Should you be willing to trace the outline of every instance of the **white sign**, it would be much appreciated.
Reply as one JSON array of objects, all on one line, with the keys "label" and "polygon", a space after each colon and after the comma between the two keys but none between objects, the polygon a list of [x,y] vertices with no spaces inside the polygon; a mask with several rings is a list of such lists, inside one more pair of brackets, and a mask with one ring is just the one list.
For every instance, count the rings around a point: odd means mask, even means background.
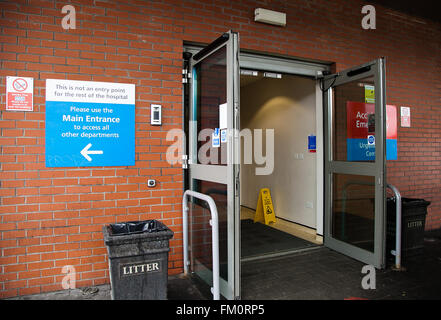
[{"label": "white sign", "polygon": [[33,78],[27,77],[17,77],[7,76],[6,81],[6,110],[11,111],[33,111],[33,90],[34,89],[33,82]]},{"label": "white sign", "polygon": [[227,103],[225,103],[220,105],[219,106],[219,128],[222,129],[226,129],[227,127]]},{"label": "white sign", "polygon": [[368,145],[375,145],[375,136],[373,135],[368,135],[367,141],[368,143]]},{"label": "white sign", "polygon": [[227,132],[228,129],[221,129],[220,132],[221,139],[221,143],[227,143],[227,134],[228,130]]},{"label": "white sign", "polygon": [[135,103],[135,85],[131,84],[87,81],[52,79],[47,79],[46,84],[46,101],[73,102],[85,103],[114,104],[129,104],[131,105]]},{"label": "white sign", "polygon": [[400,111],[401,109],[401,127],[409,127],[411,126],[410,111],[410,107],[407,107],[401,106]]}]

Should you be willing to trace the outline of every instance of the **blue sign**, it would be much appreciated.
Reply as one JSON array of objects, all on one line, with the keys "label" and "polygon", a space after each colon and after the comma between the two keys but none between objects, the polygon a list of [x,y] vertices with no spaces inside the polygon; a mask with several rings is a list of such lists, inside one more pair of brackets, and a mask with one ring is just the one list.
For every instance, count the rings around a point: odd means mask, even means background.
[{"label": "blue sign", "polygon": [[312,135],[308,136],[308,150],[311,152],[315,152],[316,150],[316,137],[315,135]]},{"label": "blue sign", "polygon": [[46,89],[46,167],[80,167],[103,166],[130,166],[135,164],[135,118],[134,85],[81,81],[57,80],[47,79]]},{"label": "blue sign", "polygon": [[212,147],[220,147],[220,132],[219,128],[215,128],[213,133],[212,136]]},{"label": "blue sign", "polygon": [[227,129],[223,129],[221,130],[220,131],[221,139],[221,143],[226,143],[227,141]]},{"label": "blue sign", "polygon": [[[375,161],[375,139],[371,144],[369,139],[347,139],[347,161]],[[397,160],[397,139],[386,139],[386,160]]]},{"label": "blue sign", "polygon": [[347,161],[375,161],[375,144],[369,144],[367,139],[347,139]]}]

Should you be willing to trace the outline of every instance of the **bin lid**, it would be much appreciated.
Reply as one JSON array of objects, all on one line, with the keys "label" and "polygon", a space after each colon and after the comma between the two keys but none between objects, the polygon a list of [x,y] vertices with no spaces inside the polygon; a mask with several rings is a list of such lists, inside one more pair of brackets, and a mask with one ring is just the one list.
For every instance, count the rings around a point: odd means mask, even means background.
[{"label": "bin lid", "polygon": [[[401,200],[402,205],[409,206],[427,206],[431,204],[431,202],[423,199],[418,198],[414,198],[402,197]],[[388,203],[393,202],[395,202],[395,198],[393,197],[388,197],[387,200]]]},{"label": "bin lid", "polygon": [[143,221],[132,221],[113,224],[103,226],[104,241],[107,245],[128,243],[140,241],[149,241],[164,240],[172,238],[174,234],[172,230],[171,230],[161,222],[156,220],[147,220]]},{"label": "bin lid", "polygon": [[147,220],[143,221],[132,221],[113,224],[109,224],[109,236],[117,236],[133,234],[142,233],[153,233],[162,231],[166,231],[171,230],[159,221],[155,220]]}]

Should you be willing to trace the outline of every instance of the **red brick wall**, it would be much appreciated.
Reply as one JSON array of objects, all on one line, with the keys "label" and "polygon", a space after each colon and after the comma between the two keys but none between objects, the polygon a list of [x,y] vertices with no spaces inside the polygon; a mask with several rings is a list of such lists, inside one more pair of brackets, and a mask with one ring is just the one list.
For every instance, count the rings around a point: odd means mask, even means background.
[{"label": "red brick wall", "polygon": [[[366,62],[381,56],[387,57],[387,103],[411,107],[412,128],[398,128],[398,160],[388,163],[388,181],[398,186],[404,196],[419,196],[431,201],[427,228],[441,228],[441,202],[440,198],[441,174],[440,146],[441,142],[440,118],[441,28],[439,24],[411,17],[377,6],[377,30],[361,29],[361,1],[270,1],[171,0],[157,1],[104,1],[82,0],[72,1],[77,13],[77,30],[63,30],[61,26],[61,9],[67,2],[52,1],[15,0],[0,2],[1,53],[0,95],[1,99],[0,140],[1,217],[0,232],[0,297],[4,297],[60,290],[63,265],[75,265],[77,272],[77,287],[108,283],[107,261],[101,231],[101,225],[119,221],[155,218],[162,220],[175,231],[170,258],[170,273],[180,273],[182,266],[181,245],[182,241],[180,204],[183,184],[182,169],[170,167],[165,160],[167,130],[182,127],[182,94],[181,73],[183,41],[209,42],[228,29],[240,32],[242,48],[335,62],[337,70]],[[47,169],[44,162],[45,82],[47,78],[135,83],[136,90],[136,166],[130,167]],[[34,77],[34,112],[5,112],[5,82],[6,76]],[[283,28],[253,23],[253,13],[256,6],[287,12],[287,27]],[[163,104],[163,127],[153,127],[149,125],[150,103]],[[156,189],[148,189],[145,182],[150,177],[159,181]]]}]

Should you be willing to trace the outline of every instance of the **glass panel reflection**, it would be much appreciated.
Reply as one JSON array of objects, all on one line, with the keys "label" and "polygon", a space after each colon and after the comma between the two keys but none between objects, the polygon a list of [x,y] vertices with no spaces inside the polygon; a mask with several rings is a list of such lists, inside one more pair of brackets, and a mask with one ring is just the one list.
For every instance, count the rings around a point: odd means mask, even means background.
[{"label": "glass panel reflection", "polygon": [[[211,218],[211,215],[208,204],[204,201],[190,197],[189,208],[189,217],[191,254],[192,270],[197,273],[210,284],[212,280],[211,276],[212,268],[212,229],[209,222]],[[193,179],[193,190],[211,196],[217,207],[219,222],[219,252],[220,274],[221,278],[228,280],[228,268],[227,270],[228,259],[227,240],[228,242],[227,223],[227,185],[212,182]]]},{"label": "glass panel reflection", "polygon": [[[194,99],[195,99],[193,120],[197,122],[197,131],[198,137],[197,152],[199,164],[218,165],[226,165],[227,155],[227,143],[220,142],[220,129],[226,129],[226,118],[227,88],[226,90],[227,82],[226,47],[224,46],[196,65],[194,71],[194,81],[196,88]],[[221,122],[220,115],[222,112],[224,115]],[[215,134],[218,138],[213,136]]]},{"label": "glass panel reflection", "polygon": [[333,160],[340,161],[375,162],[375,96],[374,77],[369,77],[363,79],[340,85],[334,88],[333,93],[333,129],[332,135],[333,139],[332,143],[333,147]]},{"label": "glass panel reflection", "polygon": [[332,220],[331,225],[333,238],[340,240],[363,249],[374,252],[375,213],[375,177],[333,173],[333,179],[332,202]]}]

